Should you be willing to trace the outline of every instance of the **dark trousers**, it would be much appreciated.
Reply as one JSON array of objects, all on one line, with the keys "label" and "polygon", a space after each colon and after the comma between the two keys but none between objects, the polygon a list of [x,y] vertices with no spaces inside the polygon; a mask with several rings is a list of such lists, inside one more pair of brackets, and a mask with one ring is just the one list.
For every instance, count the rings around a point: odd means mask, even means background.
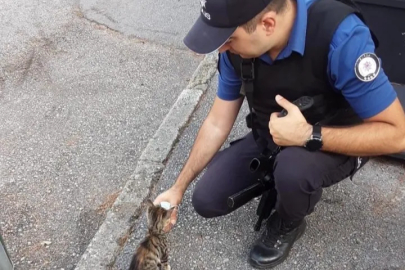
[{"label": "dark trousers", "polygon": [[[285,219],[289,221],[296,221],[301,219],[313,212],[315,206],[321,198],[323,188],[333,185],[346,178],[355,172],[358,161],[356,157],[351,157],[319,151],[311,152],[301,147],[286,147],[277,156],[273,173],[277,192],[276,211]],[[231,143],[229,147],[217,153],[208,166],[206,171],[196,185],[192,199],[192,203],[197,213],[203,217],[210,218],[225,215],[231,212],[227,205],[227,197],[255,183],[257,179],[249,170],[249,164],[252,158],[256,157],[260,154],[253,137],[250,133],[244,137]]]}]

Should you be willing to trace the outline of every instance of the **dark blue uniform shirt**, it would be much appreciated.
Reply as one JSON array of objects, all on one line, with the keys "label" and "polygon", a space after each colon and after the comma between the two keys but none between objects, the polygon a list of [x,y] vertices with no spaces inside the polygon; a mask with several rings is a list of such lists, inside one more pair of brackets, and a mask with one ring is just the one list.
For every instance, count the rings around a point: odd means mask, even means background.
[{"label": "dark blue uniform shirt", "polygon": [[[358,79],[355,74],[355,64],[358,58],[364,53],[374,53],[375,46],[370,34],[370,31],[356,15],[352,14],[345,19],[340,25],[334,35],[330,45],[329,58],[327,72],[331,84],[339,91],[340,91],[360,117],[367,118],[374,116],[386,108],[393,102],[396,97],[396,93],[388,79],[382,68],[376,78],[369,82],[364,82]],[[306,30],[307,18],[307,9],[315,0],[297,0],[297,15],[289,42],[287,47],[279,54],[278,59],[287,58],[293,51],[303,54],[305,49]],[[221,53],[219,58],[220,64],[220,70],[218,90],[217,94],[219,98],[226,100],[233,100],[239,97],[241,82],[234,70],[225,52]],[[268,54],[264,54],[260,58],[271,65],[272,61]]]}]

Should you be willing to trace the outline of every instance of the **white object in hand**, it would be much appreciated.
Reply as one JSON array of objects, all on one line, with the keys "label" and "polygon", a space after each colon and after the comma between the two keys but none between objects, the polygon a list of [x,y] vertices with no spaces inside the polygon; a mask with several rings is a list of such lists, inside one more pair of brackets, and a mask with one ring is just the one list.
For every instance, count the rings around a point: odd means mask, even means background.
[{"label": "white object in hand", "polygon": [[171,206],[172,205],[168,202],[161,202],[160,205],[161,207],[167,210],[169,210]]}]

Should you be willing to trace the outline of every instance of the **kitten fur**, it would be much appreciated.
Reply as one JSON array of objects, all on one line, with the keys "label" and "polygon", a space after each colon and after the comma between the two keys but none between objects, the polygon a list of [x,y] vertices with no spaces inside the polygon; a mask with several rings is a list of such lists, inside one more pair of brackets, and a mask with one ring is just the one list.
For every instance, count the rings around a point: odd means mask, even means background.
[{"label": "kitten fur", "polygon": [[171,268],[168,262],[168,252],[166,234],[163,230],[170,221],[170,217],[174,208],[167,210],[158,205],[154,205],[151,200],[147,200],[147,209],[148,229],[147,234],[138,247],[132,259],[129,270],[170,270]]}]

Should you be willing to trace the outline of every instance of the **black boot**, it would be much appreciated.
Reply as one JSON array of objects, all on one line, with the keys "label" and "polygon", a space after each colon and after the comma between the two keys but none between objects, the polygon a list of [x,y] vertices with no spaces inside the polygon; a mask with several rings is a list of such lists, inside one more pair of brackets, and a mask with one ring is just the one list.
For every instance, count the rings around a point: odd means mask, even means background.
[{"label": "black boot", "polygon": [[281,263],[286,259],[293,244],[297,240],[302,236],[306,228],[306,223],[305,219],[298,222],[286,222],[275,212],[268,220],[266,226],[266,230],[253,246],[250,253],[249,262],[253,267],[260,269],[265,269],[272,268]]}]

